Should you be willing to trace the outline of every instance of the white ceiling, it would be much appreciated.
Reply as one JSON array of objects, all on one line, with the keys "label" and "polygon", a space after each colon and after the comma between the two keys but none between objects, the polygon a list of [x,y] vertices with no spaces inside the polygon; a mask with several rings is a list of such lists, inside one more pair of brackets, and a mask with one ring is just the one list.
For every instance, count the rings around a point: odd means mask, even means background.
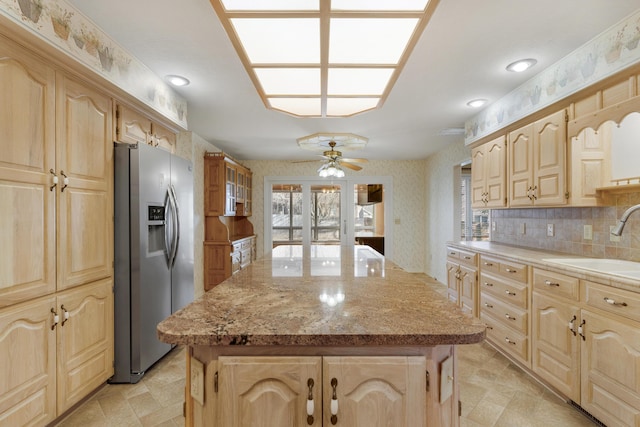
[{"label": "white ceiling", "polygon": [[[421,159],[455,141],[461,140],[463,136],[439,136],[441,129],[460,127],[479,111],[466,106],[467,100],[485,98],[493,102],[639,8],[638,0],[441,0],[431,20],[382,108],[349,118],[297,118],[266,109],[254,88],[208,0],[68,0],[158,75],[179,74],[190,79],[191,85],[175,90],[187,100],[189,129],[222,150],[242,160],[288,159],[295,160],[314,158],[314,153],[297,147],[296,138],[320,132],[349,132],[370,138],[364,150],[348,152],[348,157],[365,157],[371,159]],[[529,71],[519,74],[507,72],[504,67],[513,60],[534,57],[539,63]]]}]

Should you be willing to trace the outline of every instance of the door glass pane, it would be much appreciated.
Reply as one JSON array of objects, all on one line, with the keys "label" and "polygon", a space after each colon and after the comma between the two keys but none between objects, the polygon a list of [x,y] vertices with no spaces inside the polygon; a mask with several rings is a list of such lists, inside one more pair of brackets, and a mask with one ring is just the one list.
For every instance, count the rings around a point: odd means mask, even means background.
[{"label": "door glass pane", "polygon": [[302,187],[299,185],[286,185],[278,184],[273,186],[272,191],[272,239],[274,247],[280,244],[302,243]]},{"label": "door glass pane", "polygon": [[340,243],[341,234],[340,198],[341,194],[339,185],[311,185],[311,224],[312,242],[333,243]]},{"label": "door glass pane", "polygon": [[354,232],[356,244],[365,245],[369,246],[384,256],[384,199],[383,195],[384,191],[382,184],[356,184],[354,187]]}]

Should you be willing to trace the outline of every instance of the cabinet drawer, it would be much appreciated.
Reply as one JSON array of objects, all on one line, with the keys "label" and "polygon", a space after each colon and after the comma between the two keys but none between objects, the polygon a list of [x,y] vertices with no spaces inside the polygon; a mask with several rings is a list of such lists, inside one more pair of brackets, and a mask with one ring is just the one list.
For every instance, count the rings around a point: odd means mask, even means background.
[{"label": "cabinet drawer", "polygon": [[489,315],[505,325],[515,329],[526,335],[528,332],[528,315],[527,311],[519,309],[510,304],[505,303],[484,293],[481,298],[481,311],[484,313]]},{"label": "cabinet drawer", "polygon": [[523,283],[527,283],[528,279],[528,265],[523,264],[483,255],[481,258],[480,267],[484,271],[499,275]]},{"label": "cabinet drawer", "polygon": [[528,294],[527,286],[516,282],[512,282],[487,274],[481,274],[480,289],[482,293],[488,292],[496,297],[500,300],[517,306],[525,309],[527,308]]},{"label": "cabinet drawer", "polygon": [[595,307],[636,321],[640,321],[640,294],[599,284],[592,282],[584,281],[584,300],[588,306]]},{"label": "cabinet drawer", "polygon": [[242,249],[242,242],[237,242],[233,243],[233,252],[240,252]]},{"label": "cabinet drawer", "polygon": [[473,252],[462,250],[457,249],[452,247],[447,247],[447,258],[452,261],[457,261],[466,264],[475,266],[478,258],[478,254]]},{"label": "cabinet drawer", "polygon": [[550,295],[559,296],[571,299],[575,301],[579,301],[579,279],[559,273],[534,268],[533,273],[533,288],[538,291],[546,293]]},{"label": "cabinet drawer", "polygon": [[518,360],[529,366],[529,345],[528,338],[524,335],[504,326],[492,317],[484,313],[481,313],[481,319],[487,326],[487,338]]}]

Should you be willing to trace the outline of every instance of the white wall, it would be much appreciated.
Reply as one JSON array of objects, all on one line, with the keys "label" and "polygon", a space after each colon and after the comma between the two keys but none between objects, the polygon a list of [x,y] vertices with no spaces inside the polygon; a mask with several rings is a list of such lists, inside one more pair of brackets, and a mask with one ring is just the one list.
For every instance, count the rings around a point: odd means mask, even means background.
[{"label": "white wall", "polygon": [[454,198],[460,195],[459,188],[455,187],[454,169],[464,161],[468,161],[471,157],[470,149],[464,145],[464,140],[460,140],[452,143],[444,149],[430,156],[425,162],[426,167],[425,184],[426,215],[424,221],[426,228],[424,238],[425,242],[425,273],[435,278],[442,283],[446,283],[446,255],[445,248],[446,242],[454,239],[454,229],[459,223],[454,214]]}]

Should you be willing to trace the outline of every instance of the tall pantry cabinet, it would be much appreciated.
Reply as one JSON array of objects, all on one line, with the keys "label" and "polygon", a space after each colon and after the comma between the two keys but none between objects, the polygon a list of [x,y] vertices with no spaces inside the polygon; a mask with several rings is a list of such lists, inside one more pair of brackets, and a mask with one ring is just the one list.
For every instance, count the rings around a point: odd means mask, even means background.
[{"label": "tall pantry cabinet", "polygon": [[0,425],[46,425],[109,378],[113,371],[113,271],[112,102],[110,97],[52,67],[17,44],[0,36],[0,124],[0,245],[3,253],[0,259],[0,361]]}]

